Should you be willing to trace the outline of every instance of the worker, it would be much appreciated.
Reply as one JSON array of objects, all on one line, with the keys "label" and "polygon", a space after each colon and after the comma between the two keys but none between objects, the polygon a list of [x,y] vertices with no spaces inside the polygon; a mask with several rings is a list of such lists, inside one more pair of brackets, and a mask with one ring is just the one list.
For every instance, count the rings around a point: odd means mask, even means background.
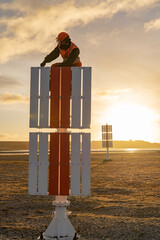
[{"label": "worker", "polygon": [[44,61],[39,65],[42,67],[43,67],[48,63],[54,60],[59,57],[60,53],[62,57],[63,58],[63,62],[53,64],[51,67],[51,68],[56,67],[81,67],[82,65],[82,64],[79,57],[80,51],[78,47],[72,42],[69,35],[65,32],[60,32],[56,39],[57,43],[57,47],[49,54],[45,57]]}]

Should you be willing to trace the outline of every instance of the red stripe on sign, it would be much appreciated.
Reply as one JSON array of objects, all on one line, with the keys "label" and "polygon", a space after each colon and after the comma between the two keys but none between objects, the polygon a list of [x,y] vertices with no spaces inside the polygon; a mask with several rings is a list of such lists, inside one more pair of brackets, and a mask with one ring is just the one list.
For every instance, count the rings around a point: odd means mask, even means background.
[{"label": "red stripe on sign", "polygon": [[49,195],[58,195],[58,180],[59,174],[58,176],[59,164],[59,134],[57,133],[50,133],[50,158],[49,175]]},{"label": "red stripe on sign", "polygon": [[108,141],[108,136],[109,138],[108,133],[108,124],[106,124],[106,141]]},{"label": "red stripe on sign", "polygon": [[106,147],[109,147],[109,141],[106,141]]},{"label": "red stripe on sign", "polygon": [[60,137],[61,138],[60,141],[61,148],[60,151],[60,195],[69,195],[69,133],[62,133]]},{"label": "red stripe on sign", "polygon": [[69,128],[70,126],[70,102],[71,90],[72,72],[70,67],[64,67],[62,68],[61,83],[61,128]]},{"label": "red stripe on sign", "polygon": [[51,73],[50,84],[51,96],[50,113],[50,127],[53,128],[58,128],[59,126],[59,104],[60,86],[60,68],[58,67],[51,67]]}]

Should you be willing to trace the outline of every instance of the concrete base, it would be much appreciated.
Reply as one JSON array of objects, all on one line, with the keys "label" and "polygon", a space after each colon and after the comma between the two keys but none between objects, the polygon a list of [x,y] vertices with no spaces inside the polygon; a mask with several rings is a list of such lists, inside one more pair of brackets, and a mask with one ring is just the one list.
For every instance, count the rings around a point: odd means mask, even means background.
[{"label": "concrete base", "polygon": [[68,214],[66,211],[66,207],[70,204],[67,200],[67,197],[65,196],[57,196],[55,202],[53,202],[53,206],[55,206],[54,218],[53,219],[46,230],[43,234],[43,239],[48,240],[56,240],[54,239],[61,240],[74,240],[78,239],[76,236],[76,232],[73,227],[71,223],[68,218]]}]

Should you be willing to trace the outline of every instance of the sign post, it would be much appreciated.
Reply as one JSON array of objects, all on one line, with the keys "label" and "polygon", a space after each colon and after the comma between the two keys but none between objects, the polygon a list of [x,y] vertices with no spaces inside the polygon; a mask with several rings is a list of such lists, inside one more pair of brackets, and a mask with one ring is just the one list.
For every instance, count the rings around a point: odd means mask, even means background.
[{"label": "sign post", "polygon": [[[43,234],[43,239],[50,240],[58,239],[65,240],[69,240],[76,239],[76,232],[68,218],[66,209],[69,204],[67,200],[67,196],[90,196],[90,132],[91,114],[91,67],[58,67],[54,68],[44,67],[32,67],[31,70],[30,108],[30,130],[35,129],[37,131],[30,132],[29,155],[29,188],[28,190],[30,195],[46,195],[55,196],[55,200],[53,204],[55,211],[54,217],[47,229]],[[80,145],[82,141],[82,158],[80,154]],[[50,146],[50,154],[48,154],[48,146]],[[38,152],[38,142],[39,144],[39,155]]]},{"label": "sign post", "polygon": [[109,160],[109,147],[113,147],[112,134],[112,125],[105,124],[107,125],[102,125],[102,146],[103,148],[107,148],[107,153],[106,160]]}]

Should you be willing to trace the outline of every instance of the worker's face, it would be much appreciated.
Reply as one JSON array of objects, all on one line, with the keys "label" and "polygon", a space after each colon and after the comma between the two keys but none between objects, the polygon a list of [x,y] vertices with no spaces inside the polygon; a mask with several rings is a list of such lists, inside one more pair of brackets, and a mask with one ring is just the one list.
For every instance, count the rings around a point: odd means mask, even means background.
[{"label": "worker's face", "polygon": [[60,47],[61,49],[65,49],[65,50],[69,47],[70,43],[70,39],[67,39],[65,40],[60,43]]}]

